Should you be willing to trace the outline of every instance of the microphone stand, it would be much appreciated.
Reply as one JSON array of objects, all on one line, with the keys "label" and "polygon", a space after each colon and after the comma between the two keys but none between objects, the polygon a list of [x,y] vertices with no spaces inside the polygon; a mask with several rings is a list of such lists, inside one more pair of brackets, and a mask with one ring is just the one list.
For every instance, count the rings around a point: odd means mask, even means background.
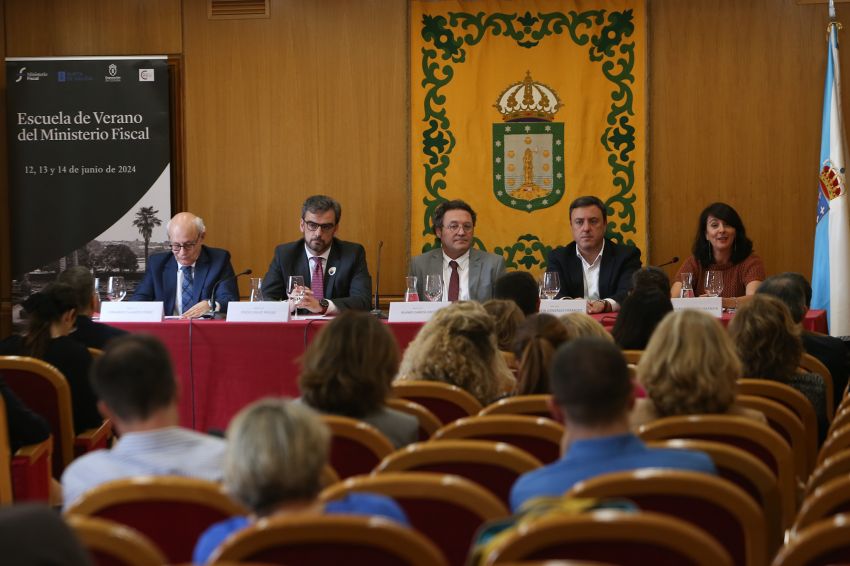
[{"label": "microphone stand", "polygon": [[370,313],[373,316],[380,319],[386,318],[386,317],[380,308],[380,295],[379,290],[381,258],[381,250],[384,242],[380,240],[377,247],[377,256],[376,279],[374,299],[374,307]]},{"label": "microphone stand", "polygon": [[208,302],[210,310],[199,318],[211,319],[216,318],[217,314],[222,314],[215,312],[215,294],[221,283],[232,279],[236,279],[241,276],[253,274],[250,268],[232,276],[221,279],[214,284],[211,292],[211,296]]}]

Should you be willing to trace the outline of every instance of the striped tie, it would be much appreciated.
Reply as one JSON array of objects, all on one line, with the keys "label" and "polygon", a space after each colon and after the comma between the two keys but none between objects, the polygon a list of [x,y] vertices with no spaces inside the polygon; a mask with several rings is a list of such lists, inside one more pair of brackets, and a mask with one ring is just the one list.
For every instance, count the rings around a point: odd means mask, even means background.
[{"label": "striped tie", "polygon": [[322,265],[324,258],[317,256],[313,256],[314,264],[314,268],[311,275],[311,289],[315,298],[321,301],[324,297],[324,284],[323,279],[324,275]]},{"label": "striped tie", "polygon": [[181,314],[193,306],[193,283],[192,266],[181,266],[180,269],[183,275],[182,279],[181,294]]}]

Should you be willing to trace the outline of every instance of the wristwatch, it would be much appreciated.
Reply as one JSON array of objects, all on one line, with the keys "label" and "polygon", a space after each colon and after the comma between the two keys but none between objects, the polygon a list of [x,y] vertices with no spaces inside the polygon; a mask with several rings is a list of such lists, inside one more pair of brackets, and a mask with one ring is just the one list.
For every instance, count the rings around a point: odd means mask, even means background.
[{"label": "wristwatch", "polygon": [[329,305],[330,304],[328,300],[323,298],[319,301],[319,305],[321,308],[320,314],[323,315],[328,311]]}]

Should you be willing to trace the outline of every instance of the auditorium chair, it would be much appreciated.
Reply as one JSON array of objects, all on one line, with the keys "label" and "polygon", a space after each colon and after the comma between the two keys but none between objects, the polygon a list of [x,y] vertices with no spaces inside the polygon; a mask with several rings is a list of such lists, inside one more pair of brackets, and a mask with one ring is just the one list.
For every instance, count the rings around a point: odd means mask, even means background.
[{"label": "auditorium chair", "polygon": [[381,462],[383,458],[394,451],[394,446],[385,436],[374,427],[362,421],[346,417],[331,415],[321,415],[321,419],[328,427],[332,433],[331,441],[329,463],[341,480],[355,475],[368,474]]},{"label": "auditorium chair", "polygon": [[786,440],[793,452],[796,476],[802,481],[806,479],[814,468],[817,457],[817,431],[813,429],[806,429],[799,417],[786,406],[770,398],[757,395],[738,395],[735,402],[739,405],[759,411],[765,416],[770,427]]},{"label": "auditorium chair", "polygon": [[508,508],[489,491],[462,477],[442,474],[417,472],[381,473],[380,474],[350,478],[344,482],[324,490],[319,498],[326,502],[343,497],[353,492],[368,492],[381,494],[393,498],[403,509],[413,528],[424,535],[440,549],[451,565],[464,566],[471,543],[477,531],[485,522],[509,517]]},{"label": "auditorium chair", "polygon": [[686,522],[664,515],[650,512],[630,513],[608,510],[604,510],[570,516],[544,517],[514,531],[485,557],[485,564],[490,565],[536,560],[575,559],[629,566],[663,565],[676,566],[731,566],[732,562],[728,552],[710,535]]},{"label": "auditorium chair", "polygon": [[53,477],[60,478],[63,470],[77,456],[89,451],[107,447],[111,432],[111,423],[106,419],[100,427],[87,430],[77,435],[74,432],[72,408],[70,388],[63,374],[53,366],[37,358],[13,356],[0,356],[0,373],[7,384],[27,407],[44,418],[49,423],[54,443],[54,455],[52,459]]},{"label": "auditorium chair", "polygon": [[522,415],[480,415],[459,419],[442,427],[433,436],[433,440],[462,439],[495,441],[510,444],[527,452],[546,465],[559,459],[561,455],[561,443],[565,431],[564,426],[548,418]]},{"label": "auditorium chair", "polygon": [[808,434],[807,439],[814,438],[817,447],[818,422],[814,407],[805,395],[788,385],[774,381],[762,379],[747,379],[738,379],[738,395],[762,396],[778,402],[786,407],[798,416],[802,422]]},{"label": "auditorium chair", "polygon": [[826,439],[818,454],[817,465],[820,466],[826,459],[846,450],[850,447],[850,425],[847,425],[830,433]]},{"label": "auditorium chair", "polygon": [[86,349],[89,351],[89,352],[93,360],[97,359],[98,358],[103,355],[103,350],[96,348],[90,347]]},{"label": "auditorium chair", "polygon": [[840,428],[849,424],[850,424],[850,407],[844,407],[837,412],[830,426],[829,434]]},{"label": "auditorium chair", "polygon": [[812,493],[819,486],[837,477],[850,476],[850,450],[845,450],[827,458],[821,462],[809,478],[806,488],[807,495]]},{"label": "auditorium chair", "polygon": [[827,419],[830,424],[833,420],[835,403],[835,396],[833,379],[830,371],[819,359],[807,353],[803,353],[799,366],[807,372],[819,374],[823,379],[825,387],[826,407]]},{"label": "auditorium chair", "polygon": [[549,418],[553,418],[549,409],[549,403],[552,397],[550,394],[539,394],[535,395],[521,395],[503,398],[483,408],[478,415],[515,414],[535,416]]},{"label": "auditorium chair", "polygon": [[254,562],[268,564],[305,565],[344,564],[378,566],[446,566],[447,562],[438,547],[414,530],[397,524],[384,518],[360,516],[326,515],[320,516],[274,517],[258,522],[225,540],[212,556],[210,564]]},{"label": "auditorium chair", "polygon": [[850,563],[850,514],[840,514],[817,522],[800,532],[790,539],[773,560],[772,566],[824,566]]},{"label": "auditorium chair", "polygon": [[320,485],[324,488],[334,485],[340,482],[340,479],[333,467],[328,464],[323,467],[321,474],[320,481]]},{"label": "auditorium chair", "polygon": [[5,404],[0,396],[0,505],[30,501],[49,501],[50,491],[52,447],[52,436],[41,442],[21,447],[15,453],[11,454]]},{"label": "auditorium chair", "polygon": [[643,350],[626,349],[622,351],[623,355],[626,360],[627,364],[637,366],[644,352]]},{"label": "auditorium chair", "polygon": [[540,467],[540,461],[524,451],[505,443],[479,440],[442,440],[436,441],[422,442],[410,445],[387,456],[375,470],[375,473],[415,471],[458,475],[474,482],[492,492],[509,508],[509,496],[511,488],[520,475]]},{"label": "auditorium chair", "polygon": [[790,528],[796,513],[796,481],[793,455],[790,447],[782,437],[768,426],[745,417],[726,415],[689,415],[663,418],[639,427],[639,436],[645,441],[673,439],[690,439],[707,440],[725,443],[739,448],[751,454],[761,461],[776,475],[782,504],[782,528]]},{"label": "auditorium chair", "polygon": [[799,511],[792,530],[793,537],[809,526],[820,520],[836,515],[850,513],[850,476],[835,478],[823,484],[807,495]]},{"label": "auditorium chair", "polygon": [[782,508],[776,476],[766,465],[751,454],[734,446],[712,441],[687,439],[675,439],[663,441],[654,441],[647,443],[650,447],[658,448],[700,451],[709,455],[713,460],[718,472],[718,476],[736,485],[749,495],[760,508],[767,522],[768,553],[771,557],[782,543],[784,531],[782,524]]},{"label": "auditorium chair", "polygon": [[167,563],[167,559],[150,539],[133,529],[112,521],[79,515],[66,516],[67,522],[91,557],[94,563],[100,566],[160,566]]},{"label": "auditorium chair", "polygon": [[420,380],[414,381],[397,381],[393,382],[392,392],[394,396],[412,401],[424,406],[436,416],[443,424],[447,424],[457,419],[477,414],[482,408],[478,400],[466,391],[456,386],[441,382]]},{"label": "auditorium chair", "polygon": [[202,533],[211,525],[237,515],[248,515],[247,510],[230,498],[219,484],[195,478],[175,476],[146,476],[117,480],[102,484],[86,492],[66,510],[66,516],[81,515],[107,519],[130,527],[144,534],[154,542],[171,563],[190,562],[195,544]]},{"label": "auditorium chair", "polygon": [[416,417],[419,423],[418,436],[418,440],[423,441],[428,440],[442,425],[441,421],[429,410],[422,405],[406,399],[398,398],[390,398],[385,401],[387,406],[398,411],[406,413]]}]

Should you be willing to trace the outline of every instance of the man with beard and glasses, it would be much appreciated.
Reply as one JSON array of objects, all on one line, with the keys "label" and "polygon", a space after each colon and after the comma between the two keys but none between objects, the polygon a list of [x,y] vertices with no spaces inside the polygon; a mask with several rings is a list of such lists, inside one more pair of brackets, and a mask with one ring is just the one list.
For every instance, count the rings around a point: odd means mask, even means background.
[{"label": "man with beard and glasses", "polygon": [[324,195],[315,195],[306,199],[302,206],[300,230],[304,235],[303,239],[277,246],[271,263],[263,281],[263,294],[266,300],[279,300],[287,297],[287,284],[289,276],[302,275],[305,284],[304,295],[297,307],[315,314],[333,314],[346,309],[369,310],[371,303],[371,277],[367,267],[365,251],[362,245],[335,238],[341,216],[341,206],[335,199]]},{"label": "man with beard and glasses", "polygon": [[430,274],[443,275],[443,300],[453,301],[464,300],[485,301],[493,298],[494,287],[497,279],[506,273],[504,258],[472,247],[477,216],[469,204],[461,200],[453,200],[439,204],[435,209],[432,216],[432,226],[435,234],[441,243],[441,247],[412,258],[410,266],[410,275],[417,276],[417,291],[420,299],[425,297],[426,276]]}]

